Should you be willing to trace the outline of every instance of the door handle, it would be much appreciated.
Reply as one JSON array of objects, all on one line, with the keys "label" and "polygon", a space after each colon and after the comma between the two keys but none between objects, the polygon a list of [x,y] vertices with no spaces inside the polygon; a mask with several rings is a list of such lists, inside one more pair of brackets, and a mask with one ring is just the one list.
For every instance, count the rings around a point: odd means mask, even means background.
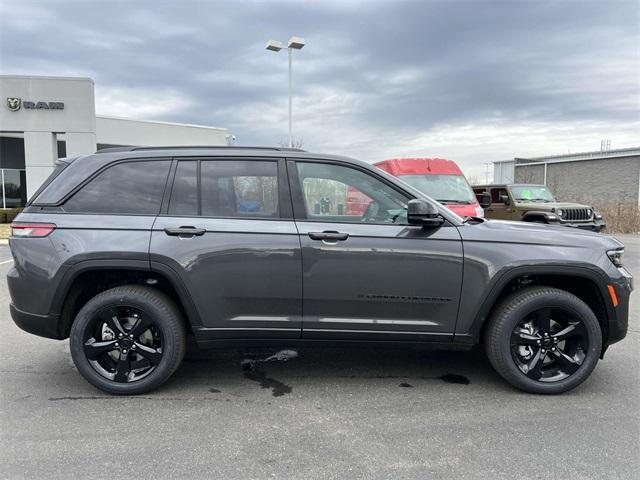
[{"label": "door handle", "polygon": [[343,241],[348,239],[349,235],[348,233],[344,233],[335,231],[324,231],[322,232],[308,232],[308,236],[313,240],[334,241]]},{"label": "door handle", "polygon": [[200,236],[206,233],[206,229],[202,228],[198,228],[191,226],[183,226],[176,228],[164,228],[165,233],[170,236],[177,236],[181,238],[191,238],[195,236]]}]

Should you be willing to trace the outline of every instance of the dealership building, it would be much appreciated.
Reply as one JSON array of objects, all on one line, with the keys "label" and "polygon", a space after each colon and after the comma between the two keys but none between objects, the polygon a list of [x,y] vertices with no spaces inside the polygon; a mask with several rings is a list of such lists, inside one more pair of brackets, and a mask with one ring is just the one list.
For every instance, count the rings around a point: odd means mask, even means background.
[{"label": "dealership building", "polygon": [[542,157],[517,157],[512,160],[494,162],[494,183],[514,183],[545,184],[552,190],[558,200],[565,201],[573,201],[602,207],[623,205],[632,206],[640,205],[640,147],[597,151]]},{"label": "dealership building", "polygon": [[57,158],[90,154],[100,149],[117,146],[228,145],[230,136],[226,129],[205,126],[129,119],[96,115],[95,108],[94,81],[89,78],[63,77],[23,76],[2,75],[0,79],[0,98],[3,103],[0,107],[0,177],[2,184],[0,208],[24,206],[26,201],[53,170]]}]

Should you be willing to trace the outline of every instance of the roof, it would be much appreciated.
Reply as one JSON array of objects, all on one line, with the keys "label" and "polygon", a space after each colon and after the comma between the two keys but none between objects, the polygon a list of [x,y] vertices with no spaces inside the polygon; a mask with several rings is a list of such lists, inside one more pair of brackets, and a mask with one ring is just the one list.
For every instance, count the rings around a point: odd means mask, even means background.
[{"label": "roof", "polygon": [[69,165],[65,169],[64,174],[53,179],[50,184],[31,200],[34,205],[56,205],[79,184],[110,164],[122,160],[169,159],[179,157],[219,157],[228,159],[235,157],[250,158],[254,160],[292,157],[297,158],[335,160],[363,166],[369,169],[375,168],[364,162],[346,157],[305,152],[301,150],[275,147],[210,146],[180,146],[176,147],[117,147],[101,150],[98,153],[60,161]]},{"label": "roof", "polygon": [[192,128],[198,128],[210,130],[217,130],[226,131],[226,128],[194,124],[171,122],[139,119],[123,117],[115,116],[100,115],[96,115],[96,119],[102,119],[118,121],[127,122],[132,122],[148,124],[153,124],[173,126],[187,127]]},{"label": "roof", "polygon": [[395,176],[410,174],[439,174],[462,175],[462,171],[454,161],[440,158],[395,158],[381,161],[374,163],[374,165],[390,173]]},{"label": "roof", "polygon": [[618,149],[603,151],[599,151],[581,152],[577,153],[546,156],[534,157],[515,157],[511,160],[497,161],[493,163],[514,163],[518,164],[529,163],[559,163],[573,161],[579,161],[603,159],[610,159],[633,156],[640,156],[640,147],[631,147],[629,148]]}]

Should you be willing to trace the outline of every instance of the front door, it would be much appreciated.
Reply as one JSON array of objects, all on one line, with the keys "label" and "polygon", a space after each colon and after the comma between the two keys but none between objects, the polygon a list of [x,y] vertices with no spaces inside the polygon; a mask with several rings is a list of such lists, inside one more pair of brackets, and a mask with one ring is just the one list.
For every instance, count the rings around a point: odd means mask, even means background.
[{"label": "front door", "polygon": [[151,265],[164,264],[177,273],[192,299],[199,318],[191,318],[195,334],[202,341],[229,338],[299,338],[301,334],[301,259],[299,238],[292,216],[284,160],[231,158],[227,159],[203,159],[177,161],[170,196],[153,227],[150,249]]},{"label": "front door", "polygon": [[491,219],[512,220],[513,219],[513,202],[509,195],[509,193],[507,189],[503,187],[494,187],[489,190],[491,197],[491,206],[486,209],[486,216]]},{"label": "front door", "polygon": [[[303,338],[342,339],[451,341],[454,332],[461,287],[463,254],[459,232],[452,226],[430,229],[408,225],[406,218],[406,203],[412,198],[369,170],[338,163],[296,160],[288,163],[295,215],[302,248],[303,268]],[[346,208],[347,196],[354,192],[367,200],[367,206],[362,212]]]}]

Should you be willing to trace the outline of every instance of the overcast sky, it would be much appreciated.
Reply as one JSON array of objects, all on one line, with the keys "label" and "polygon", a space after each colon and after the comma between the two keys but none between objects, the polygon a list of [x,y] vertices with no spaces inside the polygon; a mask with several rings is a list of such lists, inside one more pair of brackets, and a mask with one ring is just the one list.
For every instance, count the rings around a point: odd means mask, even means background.
[{"label": "overcast sky", "polygon": [[279,145],[287,142],[287,60],[285,52],[275,54],[264,49],[267,39],[287,40],[292,34],[304,37],[308,46],[294,53],[294,137],[307,150],[345,154],[372,161],[394,156],[439,156],[458,160],[470,175],[483,178],[486,162],[509,158],[600,149],[600,139],[611,139],[613,148],[640,146],[640,11],[639,1],[447,1],[310,1],[306,2],[206,1],[0,1],[0,70],[4,74],[76,75],[92,77],[96,83],[96,110],[100,114],[227,127],[237,138],[236,144]]}]

